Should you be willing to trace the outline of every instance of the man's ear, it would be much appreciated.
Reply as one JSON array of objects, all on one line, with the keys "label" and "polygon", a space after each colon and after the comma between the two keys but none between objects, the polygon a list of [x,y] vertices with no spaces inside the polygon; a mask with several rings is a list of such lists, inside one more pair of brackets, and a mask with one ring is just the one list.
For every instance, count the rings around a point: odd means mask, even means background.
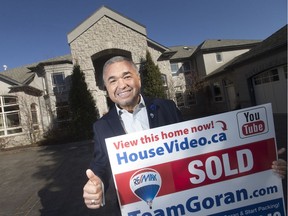
[{"label": "man's ear", "polygon": [[141,89],[141,79],[139,77],[139,85]]}]

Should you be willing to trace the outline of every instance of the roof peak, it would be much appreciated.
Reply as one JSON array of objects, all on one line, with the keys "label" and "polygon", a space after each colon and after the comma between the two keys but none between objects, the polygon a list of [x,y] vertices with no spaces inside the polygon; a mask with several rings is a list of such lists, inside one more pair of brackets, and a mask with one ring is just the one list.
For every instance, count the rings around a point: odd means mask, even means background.
[{"label": "roof peak", "polygon": [[111,9],[105,6],[103,6],[94,12],[94,13],[81,23],[75,28],[67,35],[69,45],[72,42],[84,32],[97,22],[103,17],[105,16],[110,18],[140,33],[146,36],[147,35],[145,26]]}]

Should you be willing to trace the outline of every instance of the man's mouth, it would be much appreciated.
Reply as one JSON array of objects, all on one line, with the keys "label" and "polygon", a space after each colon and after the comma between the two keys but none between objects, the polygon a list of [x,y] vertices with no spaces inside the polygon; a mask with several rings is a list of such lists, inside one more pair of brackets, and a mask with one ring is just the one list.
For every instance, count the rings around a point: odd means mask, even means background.
[{"label": "man's mouth", "polygon": [[122,98],[126,98],[124,97],[130,96],[131,92],[131,90],[127,90],[119,93],[117,93],[117,97],[118,96]]}]

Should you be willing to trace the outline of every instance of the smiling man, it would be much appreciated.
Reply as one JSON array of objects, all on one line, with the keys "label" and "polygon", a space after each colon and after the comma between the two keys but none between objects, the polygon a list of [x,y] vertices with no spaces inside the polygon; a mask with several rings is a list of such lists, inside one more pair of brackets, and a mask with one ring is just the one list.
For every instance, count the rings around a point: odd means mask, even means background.
[{"label": "smiling man", "polygon": [[[104,205],[105,201],[104,196],[104,191],[106,191],[109,185],[109,181],[112,175],[107,151],[105,141],[106,138],[112,137],[134,132],[176,123],[182,121],[182,117],[180,112],[172,100],[144,98],[141,94],[141,78],[136,65],[128,58],[120,56],[116,56],[108,60],[103,67],[103,81],[110,98],[116,105],[110,109],[108,113],[98,120],[96,122],[93,127],[94,133],[94,152],[90,167],[86,173],[89,180],[84,187],[83,192],[84,201],[87,207],[92,209],[96,209]],[[119,205],[115,209],[119,212],[113,212],[113,215],[121,215]]]}]

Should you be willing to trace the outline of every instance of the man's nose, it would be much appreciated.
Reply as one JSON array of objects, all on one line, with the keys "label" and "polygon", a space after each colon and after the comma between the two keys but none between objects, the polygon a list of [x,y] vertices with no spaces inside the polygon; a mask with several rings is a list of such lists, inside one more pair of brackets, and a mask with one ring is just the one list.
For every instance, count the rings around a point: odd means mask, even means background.
[{"label": "man's nose", "polygon": [[127,85],[124,79],[123,78],[119,78],[121,79],[118,79],[118,86],[119,88],[123,88]]}]

